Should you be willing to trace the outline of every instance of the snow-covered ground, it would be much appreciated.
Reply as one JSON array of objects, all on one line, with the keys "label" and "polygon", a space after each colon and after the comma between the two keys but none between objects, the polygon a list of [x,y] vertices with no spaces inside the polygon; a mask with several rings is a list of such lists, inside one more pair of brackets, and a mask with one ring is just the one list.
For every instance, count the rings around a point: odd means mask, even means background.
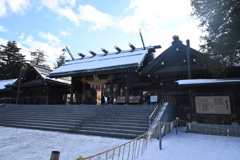
[{"label": "snow-covered ground", "polygon": [[[10,128],[6,127],[0,127],[0,160],[8,160],[12,159],[23,160],[45,160],[50,159],[51,151],[55,150],[60,151],[60,160],[75,160],[80,155],[86,157],[103,151],[127,142],[129,140],[123,139],[109,138],[103,137],[61,133],[57,132],[50,132],[34,130]],[[171,133],[164,137],[162,142],[163,150],[159,150],[158,146],[159,142],[156,140],[148,145],[148,148],[143,155],[138,160],[157,160],[161,159],[172,160],[193,160],[191,159],[198,160],[207,159],[216,160],[224,160],[228,159],[235,160],[240,160],[240,137],[228,137],[185,133],[185,128],[181,128],[178,135],[175,134],[174,129]]]}]

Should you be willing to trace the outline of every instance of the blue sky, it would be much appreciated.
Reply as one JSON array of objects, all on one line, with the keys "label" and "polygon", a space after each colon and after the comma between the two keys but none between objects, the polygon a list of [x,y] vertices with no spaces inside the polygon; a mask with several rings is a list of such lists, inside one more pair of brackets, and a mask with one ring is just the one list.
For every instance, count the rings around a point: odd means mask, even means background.
[{"label": "blue sky", "polygon": [[[190,16],[191,9],[190,0],[112,0],[0,0],[0,44],[6,45],[7,41],[15,40],[22,49],[21,51],[29,60],[30,56],[30,51],[34,51],[37,49],[44,50],[48,56],[47,59],[51,66],[55,62],[57,57],[62,53],[61,51],[64,46],[68,45],[74,57],[78,57],[77,53],[80,52],[87,55],[90,49],[97,53],[102,53],[100,48],[104,48],[111,52],[115,50],[113,46],[117,45],[122,49],[129,49],[128,43],[132,43],[136,47],[142,47],[141,40],[139,34],[139,29],[141,29],[146,47],[147,45],[161,45],[162,49],[158,50],[159,54],[171,45],[173,35],[178,35],[185,45],[186,39],[190,39],[191,47],[199,50],[201,31],[197,27],[199,23]],[[69,59],[71,58],[67,55]]]}]

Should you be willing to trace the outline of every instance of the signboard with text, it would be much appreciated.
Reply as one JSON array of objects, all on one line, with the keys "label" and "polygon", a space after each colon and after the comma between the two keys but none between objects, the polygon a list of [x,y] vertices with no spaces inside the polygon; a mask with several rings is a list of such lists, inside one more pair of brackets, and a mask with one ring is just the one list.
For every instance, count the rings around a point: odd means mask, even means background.
[{"label": "signboard with text", "polygon": [[197,96],[195,97],[195,101],[196,113],[199,114],[231,114],[231,113],[230,96]]}]

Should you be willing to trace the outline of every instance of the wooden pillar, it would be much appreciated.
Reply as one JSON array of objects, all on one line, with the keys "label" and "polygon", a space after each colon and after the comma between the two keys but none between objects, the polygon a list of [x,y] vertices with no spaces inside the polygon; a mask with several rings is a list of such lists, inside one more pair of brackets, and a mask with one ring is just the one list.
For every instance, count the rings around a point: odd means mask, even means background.
[{"label": "wooden pillar", "polygon": [[128,104],[129,104],[129,91],[130,87],[129,82],[129,77],[126,73],[125,78],[125,85],[126,83],[125,90],[125,103]]},{"label": "wooden pillar", "polygon": [[73,96],[74,88],[73,77],[71,77],[71,91],[70,95],[71,93],[70,98],[70,104],[73,104]]},{"label": "wooden pillar", "polygon": [[50,160],[59,160],[60,154],[60,152],[58,151],[52,151],[51,154]]},{"label": "wooden pillar", "polygon": [[49,103],[49,85],[48,87],[46,83],[45,82],[47,92],[46,90],[47,93],[46,98],[46,105],[50,104]]},{"label": "wooden pillar", "polygon": [[82,87],[82,104],[85,104],[86,96],[85,94],[86,90],[86,82],[83,82]]},{"label": "wooden pillar", "polygon": [[195,121],[195,117],[193,117],[195,113],[195,111],[193,101],[192,91],[193,90],[189,89],[189,101],[191,109],[191,121]]},{"label": "wooden pillar", "polygon": [[188,79],[191,79],[192,77],[192,76],[191,69],[192,71],[191,66],[191,62],[190,49],[190,41],[188,40],[186,41],[187,45],[187,53],[188,67]]},{"label": "wooden pillar", "polygon": [[159,130],[159,149],[162,150],[162,124],[160,123],[158,128]]},{"label": "wooden pillar", "polygon": [[237,114],[236,113],[237,111],[235,103],[236,103],[235,97],[236,97],[233,89],[231,89],[231,93],[232,93],[230,96],[230,104],[232,107],[231,106],[232,114],[232,122],[236,122],[237,120]]},{"label": "wooden pillar", "polygon": [[161,89],[158,89],[157,92],[157,104],[161,104]]},{"label": "wooden pillar", "polygon": [[113,104],[113,81],[111,79],[110,84],[110,93],[109,104]]},{"label": "wooden pillar", "polygon": [[138,92],[140,93],[140,102],[138,103],[143,104],[143,90],[141,89],[140,88]]},{"label": "wooden pillar", "polygon": [[18,86],[17,95],[16,100],[16,104],[18,104],[20,91],[21,83],[21,81],[23,68],[22,66],[20,69],[19,79],[17,80],[19,81]]}]

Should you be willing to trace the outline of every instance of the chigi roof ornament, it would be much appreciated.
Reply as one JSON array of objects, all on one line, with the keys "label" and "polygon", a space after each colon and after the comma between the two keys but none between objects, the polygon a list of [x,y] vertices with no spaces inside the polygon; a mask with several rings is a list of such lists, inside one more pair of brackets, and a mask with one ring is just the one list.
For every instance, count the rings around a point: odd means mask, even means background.
[{"label": "chigi roof ornament", "polygon": [[143,47],[145,51],[145,46],[142,34],[141,29],[139,29],[139,32],[143,46]]},{"label": "chigi roof ornament", "polygon": [[132,53],[135,49],[135,46],[130,43],[129,44],[129,45],[132,50]]},{"label": "chigi roof ornament", "polygon": [[104,56],[109,52],[105,49],[103,48],[102,48],[100,49],[105,53]]},{"label": "chigi roof ornament", "polygon": [[[71,56],[72,60],[74,60],[74,58],[69,49],[67,45],[65,47],[70,56]],[[64,51],[64,50],[63,49],[63,51]]]},{"label": "chigi roof ornament", "polygon": [[96,53],[90,50],[89,49],[89,53],[92,54],[93,57],[97,55]]},{"label": "chigi roof ornament", "polygon": [[117,46],[115,44],[114,48],[118,51],[119,54],[121,51],[121,49]]},{"label": "chigi roof ornament", "polygon": [[85,56],[85,55],[79,52],[78,55],[82,57],[83,59]]}]

